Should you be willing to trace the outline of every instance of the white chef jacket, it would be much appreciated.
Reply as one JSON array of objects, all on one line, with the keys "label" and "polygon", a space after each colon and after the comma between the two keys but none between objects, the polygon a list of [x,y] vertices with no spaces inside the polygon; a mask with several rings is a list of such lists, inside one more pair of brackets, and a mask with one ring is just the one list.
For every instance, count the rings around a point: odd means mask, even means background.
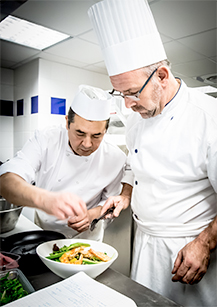
[{"label": "white chef jacket", "polygon": [[180,88],[177,94],[163,110],[161,114],[149,119],[144,119],[137,113],[133,113],[128,120],[126,134],[126,139],[129,150],[128,168],[122,181],[133,185],[133,192],[131,204],[134,218],[137,226],[134,244],[133,259],[131,275],[134,280],[171,299],[184,306],[217,306],[217,259],[216,252],[213,252],[210,266],[204,278],[196,285],[184,285],[179,282],[175,283],[171,281],[171,273],[178,251],[205,229],[217,214],[217,103],[215,99],[196,90],[188,88],[182,81]]},{"label": "white chef jacket", "polygon": [[[29,139],[22,149],[17,153],[15,157],[2,165],[0,169],[0,175],[7,172],[12,172],[17,174],[30,183],[35,182],[36,186],[51,191],[68,191],[77,195],[84,200],[88,209],[90,209],[103,204],[108,197],[120,193],[121,183],[126,156],[117,146],[104,139],[102,141],[98,149],[89,156],[79,156],[74,154],[68,143],[68,134],[66,129],[62,127],[50,127],[40,131],[36,130],[33,137]],[[44,229],[58,231],[64,233],[66,237],[73,237],[78,233],[67,225],[67,221],[60,221],[54,216],[49,215],[41,210],[36,210],[36,215],[35,219],[38,225]],[[102,240],[104,222],[99,224],[94,232],[86,231],[78,237]]]}]

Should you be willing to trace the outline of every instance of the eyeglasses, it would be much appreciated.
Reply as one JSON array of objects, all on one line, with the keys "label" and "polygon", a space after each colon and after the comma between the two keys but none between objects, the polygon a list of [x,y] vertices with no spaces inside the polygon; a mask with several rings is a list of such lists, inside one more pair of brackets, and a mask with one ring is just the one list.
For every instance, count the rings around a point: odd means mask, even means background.
[{"label": "eyeglasses", "polygon": [[124,95],[123,93],[119,92],[114,89],[110,92],[109,93],[113,96],[121,96],[123,98],[129,98],[139,100],[139,97],[141,93],[148,83],[154,74],[157,70],[159,68],[156,68],[151,74],[142,87],[137,93],[130,95]]}]

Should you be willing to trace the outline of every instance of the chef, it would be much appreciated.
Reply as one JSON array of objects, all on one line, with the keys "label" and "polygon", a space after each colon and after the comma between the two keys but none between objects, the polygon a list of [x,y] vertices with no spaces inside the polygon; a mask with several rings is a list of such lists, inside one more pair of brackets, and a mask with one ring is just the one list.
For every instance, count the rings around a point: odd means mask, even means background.
[{"label": "chef", "polygon": [[[100,89],[86,85],[80,85],[66,117],[66,127],[50,127],[40,131],[36,131],[34,135],[14,157],[0,167],[0,194],[13,204],[27,206],[36,208],[35,223],[43,229],[59,231],[69,238],[74,237],[88,238],[102,241],[104,232],[104,221],[99,222],[93,232],[89,231],[89,225],[93,219],[100,216],[102,206],[108,197],[120,192],[123,169],[126,157],[122,150],[103,138],[109,125],[110,105],[113,98],[110,94]],[[35,182],[35,186],[30,183]]]},{"label": "chef", "polygon": [[134,280],[171,299],[184,306],[217,306],[217,255],[216,251],[217,239],[217,107],[215,99],[196,90],[188,88],[182,80],[173,76],[160,36],[147,1],[141,0],[104,0],[93,5],[88,12],[98,39],[113,88],[111,94],[123,96],[126,106],[134,111],[128,118],[126,130],[126,140],[129,151],[129,161],[123,181],[124,185],[120,195],[109,198],[102,211],[115,204],[114,216],[118,216],[121,210],[126,208],[131,201],[133,216],[137,227],[134,242],[133,257],[131,275]]}]

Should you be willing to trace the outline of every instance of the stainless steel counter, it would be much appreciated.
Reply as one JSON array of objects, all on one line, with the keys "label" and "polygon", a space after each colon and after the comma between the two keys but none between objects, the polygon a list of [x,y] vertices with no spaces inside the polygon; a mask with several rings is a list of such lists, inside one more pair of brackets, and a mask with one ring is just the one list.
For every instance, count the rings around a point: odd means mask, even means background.
[{"label": "stainless steel counter", "polygon": [[[96,278],[97,281],[129,297],[134,300],[134,301],[138,307],[151,307],[156,306],[167,307],[174,306],[179,307],[181,306],[172,301],[139,284],[122,274],[109,268],[103,273]],[[60,281],[63,279],[49,271],[47,271],[42,274],[32,276],[26,275],[26,276],[34,288],[37,290],[41,289]]]},{"label": "stainless steel counter", "polygon": [[182,306],[170,300],[151,290],[147,288],[118,272],[111,269],[108,269],[102,274],[96,278],[96,280],[125,295],[129,297],[134,300],[138,307],[144,307],[159,306],[163,307],[176,306]]}]

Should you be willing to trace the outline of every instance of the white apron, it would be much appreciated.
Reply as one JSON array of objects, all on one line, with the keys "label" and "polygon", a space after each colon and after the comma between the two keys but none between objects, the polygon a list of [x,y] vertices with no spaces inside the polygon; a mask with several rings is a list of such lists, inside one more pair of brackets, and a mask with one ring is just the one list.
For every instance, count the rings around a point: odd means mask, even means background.
[{"label": "white apron", "polygon": [[178,251],[187,244],[193,240],[194,240],[195,236],[180,237],[172,238],[174,237],[159,237],[156,235],[149,235],[144,232],[145,230],[139,225],[136,231],[134,243],[133,258],[133,262],[131,272],[131,278],[158,293],[168,298],[185,307],[215,307],[217,300],[217,250],[211,254],[210,264],[208,270],[202,280],[198,284],[192,285],[186,285],[179,282],[172,282],[172,274],[171,274]]},{"label": "white apron", "polygon": [[[137,227],[135,236],[131,277],[138,282],[184,306],[217,306],[217,265],[216,252],[211,255],[211,264],[204,278],[196,285],[184,285],[179,282],[175,283],[171,281],[172,277],[171,273],[178,251],[197,236],[213,219],[217,213],[217,105],[215,100],[206,95],[201,95],[188,90],[183,83],[175,98],[168,104],[160,115],[149,119],[142,119],[139,114],[134,114],[129,118],[126,135],[130,153],[129,157],[133,174],[134,185],[131,205]],[[129,174],[121,181],[130,183]],[[203,101],[208,113],[203,109]]]}]

